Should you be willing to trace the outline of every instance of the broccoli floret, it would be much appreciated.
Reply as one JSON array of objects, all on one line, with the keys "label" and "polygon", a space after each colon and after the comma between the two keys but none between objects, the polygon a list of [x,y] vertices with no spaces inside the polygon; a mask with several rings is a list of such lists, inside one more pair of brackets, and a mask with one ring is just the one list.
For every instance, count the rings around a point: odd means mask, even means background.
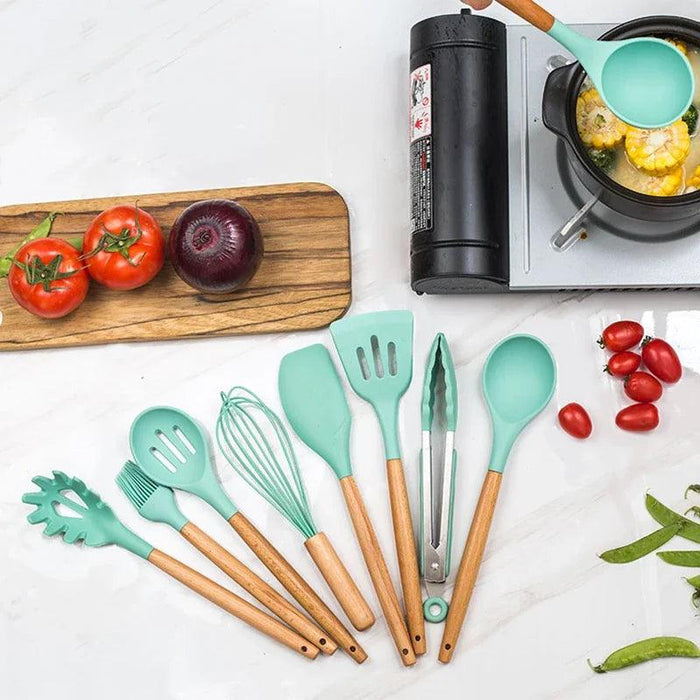
[{"label": "broccoli floret", "polygon": [[688,131],[691,136],[695,133],[697,127],[698,121],[698,112],[697,108],[692,104],[683,116],[681,120],[685,121],[688,127]]},{"label": "broccoli floret", "polygon": [[593,163],[604,172],[609,172],[615,163],[616,157],[616,151],[611,149],[598,149],[592,148],[588,150],[588,155]]}]

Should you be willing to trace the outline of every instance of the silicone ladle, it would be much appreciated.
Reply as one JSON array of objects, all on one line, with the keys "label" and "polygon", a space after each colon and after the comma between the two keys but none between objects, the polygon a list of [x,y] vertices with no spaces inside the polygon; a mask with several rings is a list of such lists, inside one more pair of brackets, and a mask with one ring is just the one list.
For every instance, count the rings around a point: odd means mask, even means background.
[{"label": "silicone ladle", "polygon": [[484,396],[490,413],[493,433],[489,468],[484,480],[457,575],[438,657],[445,664],[450,661],[463,624],[486,544],[504,469],[513,444],[521,432],[549,404],[556,385],[556,366],[550,350],[540,339],[527,335],[514,335],[503,340],[491,351],[484,368],[482,381]]},{"label": "silicone ladle", "polygon": [[526,21],[550,35],[572,53],[582,65],[605,103],[621,120],[636,127],[649,129],[662,127],[680,119],[691,105],[695,90],[695,81],[689,61],[674,45],[662,39],[645,37],[614,41],[600,41],[587,38],[574,31],[532,0],[496,0]]}]

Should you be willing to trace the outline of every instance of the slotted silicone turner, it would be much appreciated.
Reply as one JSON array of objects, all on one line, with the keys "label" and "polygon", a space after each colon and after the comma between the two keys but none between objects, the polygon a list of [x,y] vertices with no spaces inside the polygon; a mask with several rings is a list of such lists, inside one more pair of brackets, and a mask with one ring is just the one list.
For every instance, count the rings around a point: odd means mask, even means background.
[{"label": "slotted silicone turner", "polygon": [[118,474],[116,481],[122,491],[142,516],[149,520],[170,525],[185,539],[266,607],[273,612],[288,625],[317,647],[320,639],[326,638],[326,633],[300,612],[271,586],[258,576],[248,567],[206,533],[185,517],[177,505],[173,491],[168,487],[156,483],[134,463],[129,460]]},{"label": "slotted silicone turner", "polygon": [[[69,477],[61,471],[53,471],[53,478],[38,476],[31,480],[40,488],[39,492],[24,493],[22,502],[36,506],[36,510],[29,514],[27,519],[32,524],[45,523],[44,534],[48,536],[62,534],[65,541],[71,544],[80,541],[91,547],[99,547],[112,544],[123,548],[144,559],[226,611],[271,637],[309,658],[315,658],[319,653],[317,648],[295,632],[249,603],[181,562],[156,549],[121,523],[108,505],[79,479]],[[59,505],[64,509],[72,511],[76,515],[63,515],[55,509]]]},{"label": "slotted silicone turner", "polygon": [[366,653],[339,619],[284,557],[254,526],[237,508],[223,490],[213,470],[207,438],[197,423],[183,411],[169,407],[155,407],[145,411],[138,416],[131,427],[130,442],[134,458],[144,472],[157,483],[197,495],[209,504],[226,519],[236,532],[285,588],[327,633],[332,639],[319,639],[321,651],[332,653],[336,648],[334,640],[359,664],[367,658]]},{"label": "slotted silicone turner", "polygon": [[323,345],[317,344],[289,354],[283,358],[279,372],[279,389],[282,406],[293,429],[308,446],[326,461],[338,478],[364,559],[395,644],[404,665],[411,666],[416,660],[399,602],[373,527],[356,483],[353,478],[350,456],[350,439],[351,417],[344,390],[327,349]]},{"label": "slotted silicone turner", "polygon": [[383,435],[392,519],[408,626],[415,654],[424,654],[426,650],[425,630],[419,568],[409,501],[398,436],[398,413],[400,400],[408,388],[412,378],[413,340],[413,314],[409,311],[383,311],[353,316],[332,323],[330,328],[333,339],[349,382],[356,393],[372,405],[376,413]]}]

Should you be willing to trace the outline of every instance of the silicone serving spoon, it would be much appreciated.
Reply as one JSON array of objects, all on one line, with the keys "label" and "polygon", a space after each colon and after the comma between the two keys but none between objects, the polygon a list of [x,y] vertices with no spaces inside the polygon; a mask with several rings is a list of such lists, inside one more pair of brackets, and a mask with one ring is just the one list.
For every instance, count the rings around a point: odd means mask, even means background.
[{"label": "silicone serving spoon", "polygon": [[375,532],[356,483],[352,475],[350,452],[351,415],[341,382],[326,346],[315,344],[289,354],[282,359],[279,372],[279,392],[284,411],[293,429],[308,446],[326,461],[338,478],[363,556],[395,645],[405,666],[415,664],[416,658],[395,590]]},{"label": "silicone serving spoon", "polygon": [[541,340],[529,335],[516,335],[505,339],[492,350],[486,361],[482,379],[484,396],[491,416],[493,437],[489,468],[484,480],[457,575],[438,657],[445,664],[450,661],[461,630],[478,573],[492,520],[504,468],[514,442],[522,431],[549,403],[556,385],[556,366],[550,350]]},{"label": "silicone serving spoon", "polygon": [[615,41],[596,41],[583,36],[561,22],[532,0],[496,0],[502,5],[536,27],[547,33],[566,48],[579,60],[607,106],[623,121],[636,127],[649,129],[662,127],[680,119],[691,105],[695,90],[695,81],[691,67],[686,57],[671,43],[657,38],[644,37]]},{"label": "silicone serving spoon", "polygon": [[[44,534],[48,536],[62,534],[65,542],[72,544],[81,541],[87,546],[98,547],[113,544],[125,549],[144,559],[189,588],[238,618],[294,650],[312,659],[318,655],[318,649],[277,620],[259,610],[254,606],[181,562],[158,550],[123,525],[105,502],[79,479],[69,477],[60,471],[53,471],[53,478],[37,476],[32,479],[41,491],[25,493],[22,498],[23,502],[37,507],[27,518],[31,524],[45,523]],[[57,506],[61,507],[62,512],[57,511]]]},{"label": "silicone serving spoon", "polygon": [[[366,653],[339,619],[284,557],[254,526],[237,508],[223,490],[212,467],[207,437],[197,423],[183,411],[168,407],[154,407],[143,412],[135,420],[130,431],[130,442],[133,455],[140,468],[157,483],[197,495],[224,517],[260,560],[309,614],[356,662],[361,663],[367,658]],[[331,640],[323,638],[314,641],[323,652],[335,651],[335,645]]]},{"label": "silicone serving spoon", "polygon": [[372,405],[379,421],[384,443],[388,486],[393,527],[408,628],[416,656],[426,653],[425,629],[419,570],[410,505],[400,450],[398,424],[399,402],[411,383],[413,351],[413,314],[405,311],[385,311],[355,315],[332,323],[330,328],[334,343],[349,382],[356,393]]}]

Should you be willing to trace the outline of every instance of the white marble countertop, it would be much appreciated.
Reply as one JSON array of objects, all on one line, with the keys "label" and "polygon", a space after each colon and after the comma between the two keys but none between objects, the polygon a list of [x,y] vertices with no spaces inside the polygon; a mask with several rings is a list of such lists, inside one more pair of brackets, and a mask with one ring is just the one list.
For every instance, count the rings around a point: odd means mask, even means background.
[{"label": "white marble countertop", "polygon": [[[447,0],[356,2],[242,0],[195,3],[182,0],[5,0],[0,5],[0,190],[4,203],[305,180],[328,181],[346,197],[351,213],[355,311],[408,307],[416,313],[416,376],[436,330],[447,332],[457,366],[461,407],[457,447],[460,453],[453,558],[460,556],[489,451],[489,426],[477,383],[484,358],[497,339],[516,331],[536,333],[552,345],[561,378],[554,402],[519,441],[508,469],[487,553],[455,661],[445,668],[435,661],[442,625],[429,628],[429,655],[408,671],[401,667],[382,619],[359,639],[371,657],[361,668],[341,654],[306,663],[117,548],[82,549],[44,538],[24,520],[29,509],[19,501],[33,475],[57,468],[82,477],[138,532],[226,586],[228,580],[170,530],[140,519],[113,482],[128,452],[127,433],[132,417],[149,404],[179,405],[212,428],[222,389],[244,382],[276,406],[276,369],[283,353],[314,341],[330,342],[327,332],[3,354],[0,428],[0,697],[16,700],[40,698],[221,700],[232,698],[424,698],[431,697],[691,700],[700,696],[699,662],[669,659],[608,676],[593,675],[586,664],[633,640],[662,633],[700,639],[700,628],[681,572],[651,557],[619,568],[602,563],[595,554],[654,529],[643,504],[645,489],[678,508],[686,485],[700,480],[697,456],[697,397],[700,390],[700,314],[697,293],[526,295],[503,297],[418,298],[408,289],[407,144],[405,129],[408,31],[418,19],[460,8]],[[662,427],[650,435],[623,434],[612,423],[622,401],[620,387],[600,373],[603,355],[592,342],[604,325],[620,316],[635,318],[679,347],[686,377],[661,400]],[[356,474],[398,582],[378,427],[369,406],[350,396],[355,421],[352,445]],[[378,609],[333,476],[315,455],[297,443],[313,511],[340,551],[374,609]],[[296,532],[219,460],[220,477],[241,508],[319,590],[329,597]],[[614,3],[550,0],[549,7],[565,21],[621,21],[635,15],[689,12],[688,0],[620,0]],[[420,381],[415,381],[402,405],[402,436],[411,497],[417,513]],[[555,427],[557,407],[572,400],[584,402],[595,416],[596,432],[587,443],[577,444]],[[218,517],[192,498],[182,498],[183,510],[263,575],[272,580]],[[511,17],[498,7],[489,12],[509,22]]]}]

